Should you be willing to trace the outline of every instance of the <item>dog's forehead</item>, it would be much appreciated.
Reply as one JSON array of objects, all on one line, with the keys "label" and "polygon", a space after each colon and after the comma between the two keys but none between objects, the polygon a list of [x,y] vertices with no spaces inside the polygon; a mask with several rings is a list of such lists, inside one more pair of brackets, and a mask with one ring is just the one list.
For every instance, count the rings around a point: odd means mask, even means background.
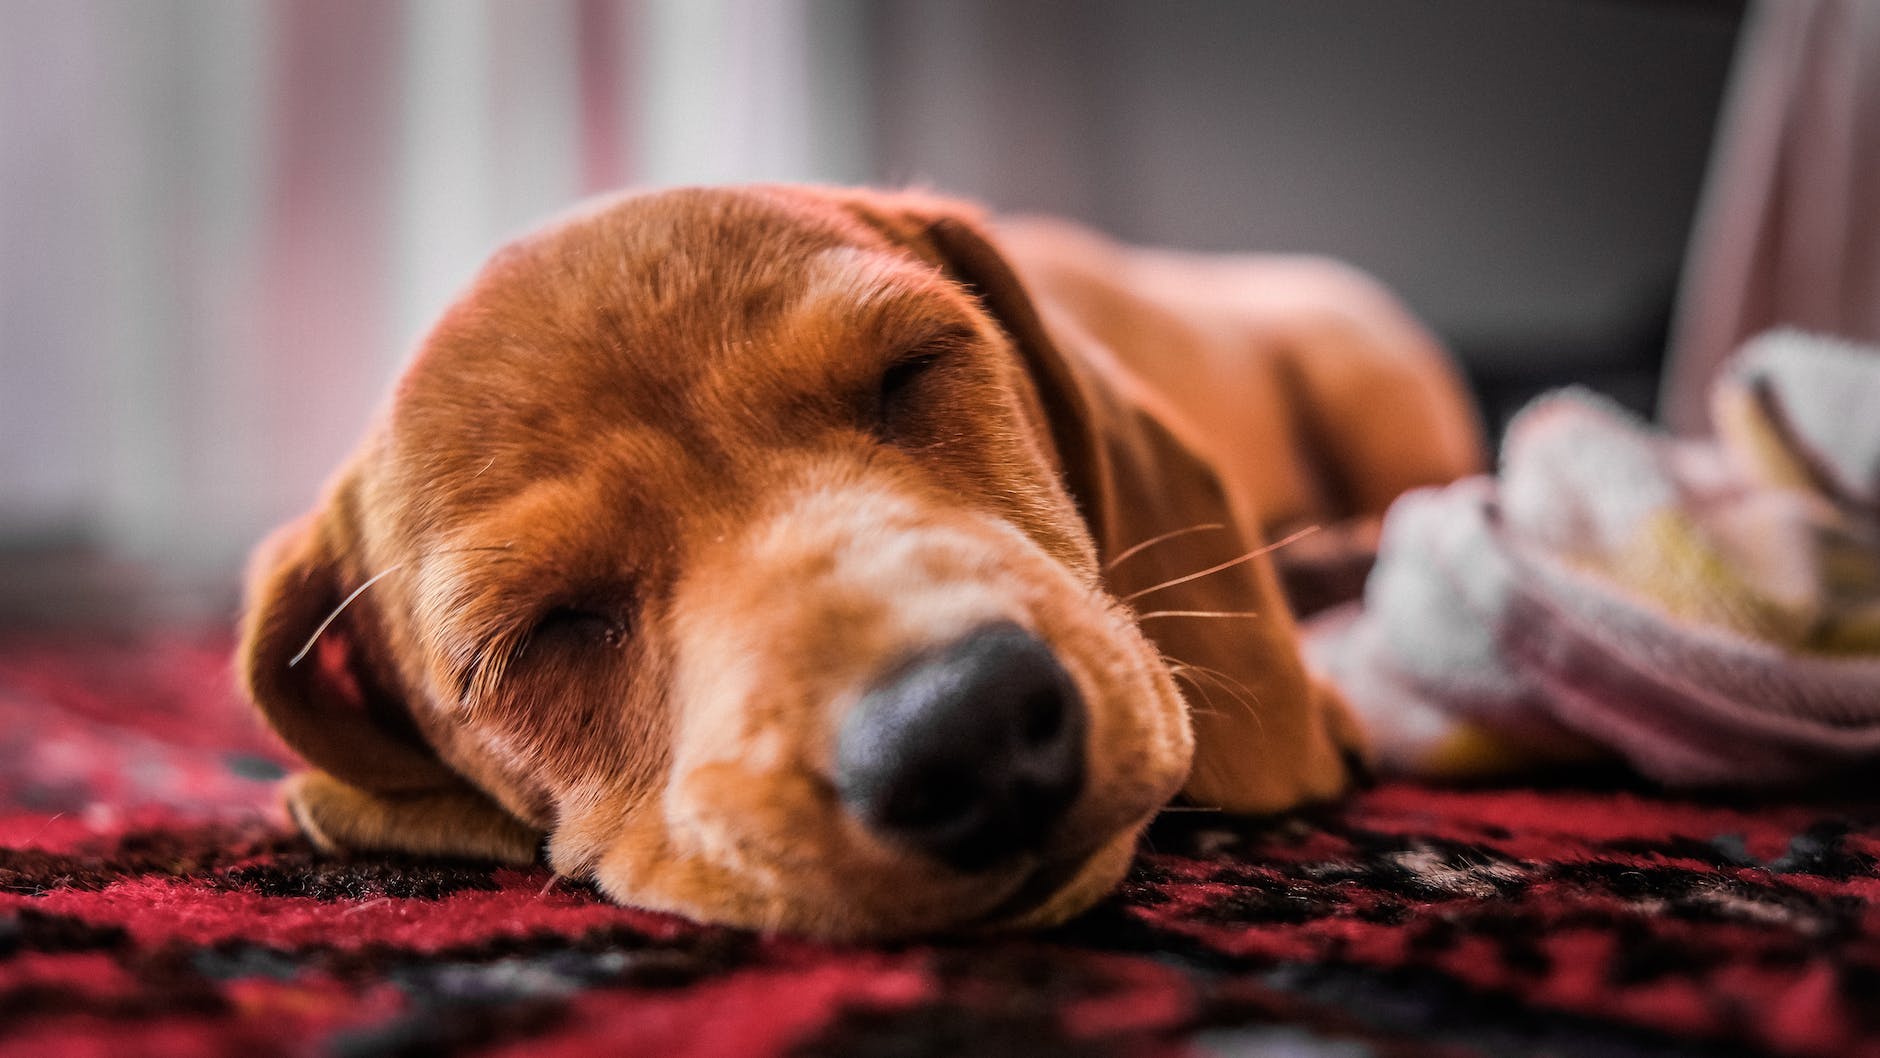
[{"label": "dog's forehead", "polygon": [[627,397],[647,396],[651,407],[683,406],[676,398],[713,371],[763,363],[752,343],[787,316],[820,309],[849,314],[864,312],[875,293],[913,288],[944,296],[946,283],[937,270],[836,201],[753,190],[692,189],[623,198],[587,207],[499,250],[428,337],[401,387],[402,392],[457,381],[486,386],[527,378],[527,389],[552,390],[552,382],[599,386]]},{"label": "dog's forehead", "polygon": [[689,191],[626,198],[583,210],[499,252],[435,329],[395,394],[389,433],[395,489],[446,516],[483,501],[502,498],[530,481],[590,472],[596,459],[634,459],[648,450],[683,451],[688,459],[705,459],[737,433],[789,415],[793,401],[813,401],[867,374],[885,349],[917,340],[937,320],[971,317],[972,300],[937,269],[836,205],[749,192]]},{"label": "dog's forehead", "polygon": [[[439,338],[457,331],[499,331],[548,341],[657,344],[662,338],[730,336],[775,313],[803,281],[803,264],[821,252],[842,247],[891,250],[882,237],[834,207],[817,210],[751,193],[697,190],[632,197],[579,211],[507,246],[491,258],[468,293],[442,321]],[[688,359],[661,355],[656,347],[617,350],[637,354],[629,361],[640,374],[680,366]]]}]

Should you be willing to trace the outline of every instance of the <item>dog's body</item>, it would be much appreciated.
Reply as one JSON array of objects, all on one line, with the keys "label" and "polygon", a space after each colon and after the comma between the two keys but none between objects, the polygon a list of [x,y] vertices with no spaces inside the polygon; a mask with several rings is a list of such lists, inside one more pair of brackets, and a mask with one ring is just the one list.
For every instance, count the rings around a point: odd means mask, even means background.
[{"label": "dog's body", "polygon": [[[312,516],[284,529],[257,553],[242,654],[248,689],[274,725],[316,768],[289,787],[295,817],[320,844],[531,860],[545,837],[548,863],[625,901],[723,922],[858,937],[1058,920],[1089,905],[1121,876],[1141,827],[1178,788],[1201,805],[1270,812],[1339,794],[1360,739],[1337,700],[1305,673],[1270,562],[1247,556],[1275,526],[1374,517],[1402,489],[1470,473],[1480,461],[1467,405],[1435,346],[1368,283],[1309,261],[1196,259],[1123,250],[1073,228],[1032,224],[990,238],[956,205],[911,195],[762,187],[625,197],[591,208],[501,252],[430,336],[383,418]],[[1275,308],[1274,292],[1331,289],[1325,304]]]}]

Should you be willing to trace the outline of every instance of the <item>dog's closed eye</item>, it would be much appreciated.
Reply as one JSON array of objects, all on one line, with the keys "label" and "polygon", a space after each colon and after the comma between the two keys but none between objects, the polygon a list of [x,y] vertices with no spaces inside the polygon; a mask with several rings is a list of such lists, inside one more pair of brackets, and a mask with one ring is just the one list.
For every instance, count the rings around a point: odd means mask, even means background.
[{"label": "dog's closed eye", "polygon": [[880,377],[875,404],[875,433],[889,443],[906,439],[927,387],[939,368],[958,355],[967,338],[965,334],[947,334],[914,347],[889,364]]},{"label": "dog's closed eye", "polygon": [[534,622],[480,641],[476,648],[466,652],[467,662],[455,678],[459,702],[468,707],[488,700],[519,667],[533,667],[556,658],[573,658],[584,652],[618,648],[627,640],[632,624],[622,611],[604,605],[584,604],[550,606]]},{"label": "dog's closed eye", "polygon": [[585,605],[565,605],[551,608],[539,619],[529,635],[529,644],[581,646],[595,645],[616,646],[626,638],[630,625],[625,616],[614,609]]}]

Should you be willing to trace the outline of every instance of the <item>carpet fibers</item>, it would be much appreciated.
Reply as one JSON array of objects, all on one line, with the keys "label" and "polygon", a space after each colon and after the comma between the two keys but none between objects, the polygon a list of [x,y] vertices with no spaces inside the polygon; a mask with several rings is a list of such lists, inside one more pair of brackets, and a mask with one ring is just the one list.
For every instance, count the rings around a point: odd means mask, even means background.
[{"label": "carpet fibers", "polygon": [[223,641],[174,637],[98,644],[15,637],[0,646],[0,1055],[487,1055],[1158,1056],[1796,1055],[1880,1058],[1880,801],[1680,798],[1622,786],[1453,791],[1389,783],[1315,817],[1257,826],[1203,813],[1170,814],[1156,826],[1124,890],[1092,914],[1044,936],[884,947],[835,947],[702,926],[607,904],[587,886],[481,864],[319,855],[282,823],[269,794],[289,759],[232,696]]}]

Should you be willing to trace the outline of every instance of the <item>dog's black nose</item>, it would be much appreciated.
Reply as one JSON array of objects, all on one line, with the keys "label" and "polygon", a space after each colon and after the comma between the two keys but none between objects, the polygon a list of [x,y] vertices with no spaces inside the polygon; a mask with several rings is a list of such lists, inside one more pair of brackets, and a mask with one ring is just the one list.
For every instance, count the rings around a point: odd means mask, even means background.
[{"label": "dog's black nose", "polygon": [[836,782],[847,806],[881,836],[913,846],[962,871],[985,868],[1039,843],[1077,797],[1083,780],[1085,716],[1082,701],[1071,678],[1043,642],[1012,623],[998,623],[910,659],[865,694],[842,725],[837,744]]}]

